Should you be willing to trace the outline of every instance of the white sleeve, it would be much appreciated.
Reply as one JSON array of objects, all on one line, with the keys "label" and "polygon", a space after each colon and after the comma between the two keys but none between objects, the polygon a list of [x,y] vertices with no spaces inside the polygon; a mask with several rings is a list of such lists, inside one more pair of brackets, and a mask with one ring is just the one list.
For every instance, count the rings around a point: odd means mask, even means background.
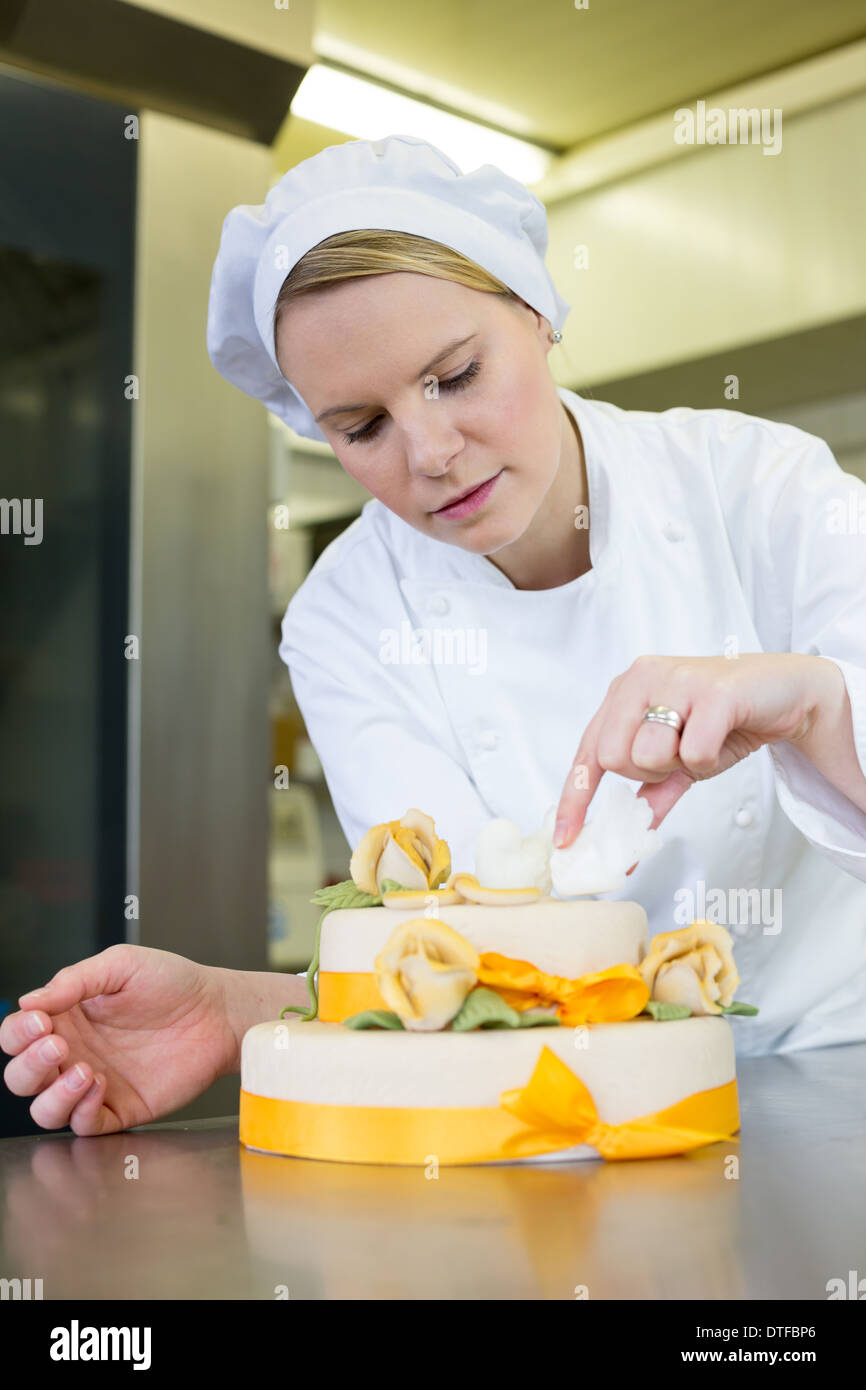
[{"label": "white sleeve", "polygon": [[446,719],[431,666],[388,666],[379,659],[378,632],[368,626],[363,613],[352,609],[350,596],[329,584],[321,586],[314,602],[291,603],[283,620],[279,653],[289,669],[294,694],[321,765],[335,811],[351,851],[371,826],[400,818],[412,806],[433,816],[437,834],[449,844],[452,870],[474,872],[474,846],[481,827],[493,816],[459,757],[460,748]]},{"label": "white sleeve", "polygon": [[[823,656],[835,662],[842,674],[851,703],[854,739],[860,768],[866,777],[866,482],[842,470],[826,442],[798,428],[731,412],[731,423],[723,425],[714,444],[714,468],[731,544],[765,649]],[[794,745],[784,741],[769,745],[779,805],[808,842],[856,878],[866,881],[866,813],[832,785]]]}]

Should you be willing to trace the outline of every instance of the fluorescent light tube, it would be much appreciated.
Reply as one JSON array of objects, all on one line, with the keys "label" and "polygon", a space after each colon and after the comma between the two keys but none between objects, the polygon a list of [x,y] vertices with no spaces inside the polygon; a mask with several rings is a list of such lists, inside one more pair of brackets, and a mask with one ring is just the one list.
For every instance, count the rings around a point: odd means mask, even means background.
[{"label": "fluorescent light tube", "polygon": [[341,131],[355,138],[379,139],[393,133],[413,135],[428,141],[453,159],[463,172],[469,172],[481,164],[491,163],[524,184],[530,185],[543,177],[552,161],[549,152],[531,143],[449,113],[356,76],[316,63],[306,73],[291,104],[291,115]]}]

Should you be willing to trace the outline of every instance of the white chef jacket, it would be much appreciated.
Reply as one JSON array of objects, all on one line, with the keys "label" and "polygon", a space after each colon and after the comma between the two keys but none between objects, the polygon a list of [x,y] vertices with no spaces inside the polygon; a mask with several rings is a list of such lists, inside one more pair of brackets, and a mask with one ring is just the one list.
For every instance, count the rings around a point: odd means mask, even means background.
[{"label": "white chef jacket", "polygon": [[[279,649],[350,847],[374,824],[398,818],[411,806],[429,813],[451,848],[453,868],[473,872],[475,837],[489,818],[507,816],[526,834],[540,827],[546,809],[558,802],[581,737],[614,679],[641,654],[694,655],[793,651],[831,657],[843,673],[851,703],[858,760],[866,775],[866,538],[851,519],[866,515],[866,483],[841,470],[826,442],[799,429],[724,408],[629,411],[558,388],[559,397],[578,422],[584,445],[589,495],[591,569],[571,582],[546,590],[519,590],[488,558],[424,536],[375,500],[323,553],[287,606]],[[783,742],[762,747],[726,772],[690,787],[661,823],[662,847],[633,872],[622,890],[603,897],[639,900],[655,935],[706,916],[731,930],[741,982],[736,997],[759,1006],[759,1015],[731,1019],[740,1056],[866,1040],[866,814],[828,782],[794,746]],[[465,647],[448,646],[448,632],[461,634]]]}]

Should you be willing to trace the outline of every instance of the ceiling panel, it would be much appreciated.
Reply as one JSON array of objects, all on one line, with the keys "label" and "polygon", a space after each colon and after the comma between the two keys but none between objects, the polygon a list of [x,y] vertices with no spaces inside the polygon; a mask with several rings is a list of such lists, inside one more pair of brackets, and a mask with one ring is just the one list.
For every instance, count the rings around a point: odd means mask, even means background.
[{"label": "ceiling panel", "polygon": [[562,150],[725,88],[866,36],[866,5],[857,0],[725,0],[724,4],[693,0],[665,0],[650,5],[644,0],[592,0],[585,11],[564,0],[437,0],[436,5],[401,4],[394,0],[317,0],[312,46],[323,57],[336,45],[361,72],[406,71],[408,89],[422,95],[425,83],[444,84],[461,111],[490,119],[517,134]]}]

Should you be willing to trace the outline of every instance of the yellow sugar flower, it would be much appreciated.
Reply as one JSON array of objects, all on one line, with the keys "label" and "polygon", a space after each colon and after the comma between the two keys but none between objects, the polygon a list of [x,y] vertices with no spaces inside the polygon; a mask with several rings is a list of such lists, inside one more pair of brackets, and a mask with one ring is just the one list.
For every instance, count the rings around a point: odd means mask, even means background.
[{"label": "yellow sugar flower", "polygon": [[475,987],[480,960],[477,952],[461,935],[439,919],[417,917],[398,926],[374,962],[378,988],[387,1008],[398,1014],[406,1030],[431,1031],[443,1029],[460,1010],[467,995]]},{"label": "yellow sugar flower", "polygon": [[376,825],[366,833],[351,856],[350,876],[360,891],[378,895],[385,878],[394,880],[407,889],[435,889],[448,877],[451,865],[449,848],[446,842],[436,836],[433,818],[412,807],[401,819]]},{"label": "yellow sugar flower", "polygon": [[651,998],[661,1002],[685,1005],[696,1015],[719,1014],[732,1003],[740,980],[734,960],[732,939],[724,927],[700,918],[687,927],[654,936],[649,953],[640,964],[639,969],[651,993]]}]

